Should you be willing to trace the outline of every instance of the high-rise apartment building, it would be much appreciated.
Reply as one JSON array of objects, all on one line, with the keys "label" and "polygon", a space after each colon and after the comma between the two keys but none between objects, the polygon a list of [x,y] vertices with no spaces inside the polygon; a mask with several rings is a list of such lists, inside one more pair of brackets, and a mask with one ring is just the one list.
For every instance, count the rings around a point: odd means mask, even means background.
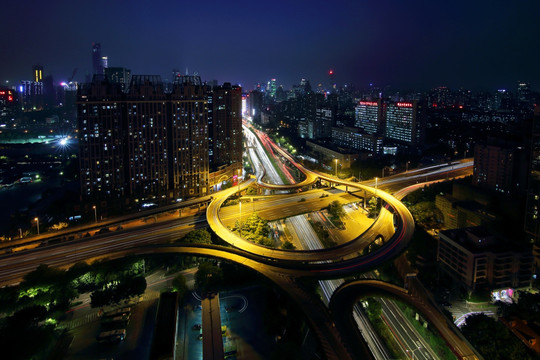
[{"label": "high-rise apartment building", "polygon": [[124,91],[127,90],[131,80],[131,70],[121,67],[108,67],[104,69],[106,78],[111,82],[115,83],[119,83]]},{"label": "high-rise apartment building", "polygon": [[209,190],[208,182],[209,172],[209,111],[208,86],[202,84],[199,76],[177,76],[170,95],[170,105],[169,116],[171,120],[170,127],[170,139],[171,147],[169,165],[172,174],[171,185],[173,199],[194,197],[206,195]]},{"label": "high-rise apartment building", "polygon": [[125,96],[127,135],[128,163],[128,187],[129,193],[136,201],[145,202],[155,201],[162,204],[167,198],[167,191],[169,187],[168,146],[169,139],[167,125],[167,96],[164,90],[163,85],[159,76],[136,75],[132,77],[130,87]]},{"label": "high-rise apartment building", "polygon": [[[99,204],[100,208],[111,207],[125,207],[132,208],[146,204],[167,204],[182,199],[205,195],[211,190],[209,186],[210,152],[210,135],[211,99],[222,97],[218,102],[225,104],[224,110],[233,102],[228,113],[218,114],[217,122],[225,124],[217,129],[221,131],[219,141],[227,141],[219,155],[228,156],[227,166],[234,162],[241,168],[242,141],[240,109],[240,101],[235,102],[227,97],[232,92],[241,98],[241,88],[227,84],[217,89],[215,93],[196,76],[178,76],[168,92],[159,76],[136,75],[131,78],[129,89],[123,91],[121,84],[95,75],[94,82],[81,86],[78,96],[78,118],[79,126],[82,198],[89,204]],[[240,123],[239,130],[226,122],[237,116]]]},{"label": "high-rise apartment building", "polygon": [[127,128],[125,118],[125,107],[124,96],[119,84],[96,80],[79,88],[77,105],[78,117],[78,124],[81,195],[83,199],[94,202],[102,207],[116,202],[121,203],[128,194],[126,190],[127,180]]},{"label": "high-rise apartment building", "polygon": [[422,113],[423,107],[417,100],[410,102],[397,102],[388,104],[386,108],[385,134],[385,138],[388,139],[394,140],[399,143],[409,146],[413,146],[420,145],[423,140],[423,134]]},{"label": "high-rise apartment building", "polygon": [[241,163],[242,159],[242,118],[241,114],[242,94],[241,87],[237,86],[233,86],[229,83],[225,83],[221,86],[212,87],[210,95],[212,103],[210,135],[211,143],[211,156],[210,160],[212,169],[216,169],[221,166],[236,163]]}]

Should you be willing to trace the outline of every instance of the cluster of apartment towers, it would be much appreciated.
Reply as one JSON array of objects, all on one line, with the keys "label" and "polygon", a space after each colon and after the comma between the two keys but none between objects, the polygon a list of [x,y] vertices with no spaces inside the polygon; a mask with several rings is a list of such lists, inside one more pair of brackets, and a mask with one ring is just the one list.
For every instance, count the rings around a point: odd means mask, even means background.
[{"label": "cluster of apartment towers", "polygon": [[79,87],[77,105],[78,131],[80,151],[80,165],[81,199],[88,206],[98,205],[103,212],[109,209],[131,209],[147,204],[162,205],[209,194],[222,182],[240,174],[242,159],[242,120],[241,115],[242,93],[241,87],[227,83],[211,86],[202,82],[199,76],[177,74],[172,84],[164,84],[159,76],[149,75],[133,75],[128,87],[103,75],[97,73],[91,82]]}]

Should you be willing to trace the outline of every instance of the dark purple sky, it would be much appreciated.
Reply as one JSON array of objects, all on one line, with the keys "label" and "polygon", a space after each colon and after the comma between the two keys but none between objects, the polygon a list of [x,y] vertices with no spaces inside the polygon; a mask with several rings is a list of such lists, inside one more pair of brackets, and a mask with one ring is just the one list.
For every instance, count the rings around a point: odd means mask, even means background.
[{"label": "dark purple sky", "polygon": [[348,82],[363,86],[371,82],[396,88],[429,88],[442,85],[480,89],[514,88],[518,80],[529,81],[536,90],[540,87],[540,0],[501,1],[497,0],[418,1],[414,0],[370,1],[357,0],[339,1],[260,1],[216,0],[198,1],[166,0],[49,0],[3,1],[0,7],[0,81],[8,80],[12,83],[31,78],[32,65],[39,64],[57,81],[66,80],[77,67],[76,80],[84,81],[86,74],[91,72],[91,42],[101,42],[102,54],[109,56],[109,66],[122,66],[132,69],[133,74],[159,74],[168,78],[173,68],[198,72],[204,80],[239,83],[249,90],[256,83],[274,78],[287,89],[304,77],[313,83],[326,82],[327,69],[334,68],[337,84]]}]

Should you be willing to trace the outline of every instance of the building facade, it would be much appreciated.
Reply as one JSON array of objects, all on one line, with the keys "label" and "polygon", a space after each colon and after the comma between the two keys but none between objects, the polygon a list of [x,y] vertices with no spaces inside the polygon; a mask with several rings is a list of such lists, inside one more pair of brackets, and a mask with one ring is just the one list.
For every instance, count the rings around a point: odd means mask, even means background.
[{"label": "building facade", "polygon": [[[159,76],[136,75],[132,77],[128,91],[123,91],[121,84],[96,76],[92,83],[81,86],[78,95],[78,119],[80,148],[81,194],[86,204],[99,204],[100,208],[134,208],[148,204],[163,205],[193,197],[206,195],[209,191],[210,153],[210,99],[215,98],[209,87],[201,82],[199,76],[181,76],[175,79],[170,91],[166,91]],[[223,146],[228,150],[236,153],[229,160],[230,164],[241,168],[242,138],[240,118],[240,131],[227,127],[222,129],[229,142]],[[232,112],[240,116],[240,101]],[[235,146],[232,151],[227,146]]]},{"label": "building facade", "polygon": [[211,99],[211,125],[210,129],[211,149],[211,167],[213,171],[224,165],[229,165],[235,163],[241,163],[242,159],[242,118],[241,114],[242,102],[242,94],[241,87],[225,83],[221,86],[216,86],[211,89],[209,96]]},{"label": "building facade", "polygon": [[370,134],[381,134],[384,132],[385,114],[385,105],[381,98],[376,101],[360,101],[355,108],[355,127],[362,129],[365,133]]},{"label": "building facade", "polygon": [[383,138],[374,134],[366,134],[359,131],[361,129],[349,127],[332,127],[332,143],[338,146],[347,147],[357,150],[368,151],[374,154],[379,154],[382,152],[383,144]]},{"label": "building facade", "polygon": [[444,230],[439,233],[437,259],[445,271],[458,280],[469,289],[473,290],[481,286],[492,289],[511,288],[521,288],[530,286],[533,272],[533,258],[530,249],[517,249],[499,239],[481,227],[473,227],[450,230]]},{"label": "building facade", "polygon": [[397,102],[388,104],[386,110],[385,133],[385,138],[390,139],[402,144],[409,146],[416,146],[422,144],[423,138],[422,111],[422,105],[420,105],[419,101],[414,101],[410,102]]},{"label": "building facade", "polygon": [[530,242],[534,244],[534,253],[537,272],[540,267],[540,181],[540,106],[536,106],[532,125],[530,151],[531,151],[530,158],[527,190],[525,220],[525,232]]},{"label": "building facade", "polygon": [[524,185],[519,174],[520,155],[522,152],[517,149],[492,145],[485,145],[477,144],[474,149],[473,184],[499,192],[508,194],[524,187]]}]

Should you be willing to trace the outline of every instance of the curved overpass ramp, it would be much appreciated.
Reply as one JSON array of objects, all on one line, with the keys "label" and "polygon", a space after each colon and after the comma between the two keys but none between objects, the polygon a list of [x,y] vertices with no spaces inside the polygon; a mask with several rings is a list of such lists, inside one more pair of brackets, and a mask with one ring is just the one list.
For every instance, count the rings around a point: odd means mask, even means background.
[{"label": "curved overpass ramp", "polygon": [[[374,240],[376,236],[390,224],[394,225],[392,213],[383,210],[377,220],[369,229],[356,239],[340,246],[313,251],[306,251],[286,250],[270,248],[252,243],[239,237],[222,224],[219,214],[220,207],[229,197],[253,184],[256,180],[251,178],[238,186],[223,191],[215,195],[207,209],[207,221],[214,232],[222,239],[232,246],[258,256],[285,262],[294,262],[301,263],[303,268],[308,268],[315,274],[329,277],[342,276],[352,272],[369,270],[394,257],[405,250],[414,232],[414,220],[410,212],[401,202],[391,195],[383,191],[377,191],[377,194],[397,216],[397,223],[395,231],[387,243],[376,251],[365,256],[344,260],[344,258],[356,253],[362,249],[366,244]],[[304,169],[305,173],[312,173],[311,178],[318,178],[374,193],[377,189],[361,184],[338,179]]]},{"label": "curved overpass ramp", "polygon": [[458,335],[459,331],[452,322],[444,317],[435,307],[419,298],[412,296],[404,289],[395,285],[376,280],[359,280],[353,282],[345,283],[336,290],[331,298],[330,307],[337,328],[343,336],[346,343],[351,345],[351,352],[355,358],[373,358],[364,341],[351,315],[353,311],[353,307],[360,299],[368,297],[386,297],[401,301],[414,308],[436,329],[446,342],[450,348],[459,359],[474,360],[479,360],[480,358],[469,345]]}]

